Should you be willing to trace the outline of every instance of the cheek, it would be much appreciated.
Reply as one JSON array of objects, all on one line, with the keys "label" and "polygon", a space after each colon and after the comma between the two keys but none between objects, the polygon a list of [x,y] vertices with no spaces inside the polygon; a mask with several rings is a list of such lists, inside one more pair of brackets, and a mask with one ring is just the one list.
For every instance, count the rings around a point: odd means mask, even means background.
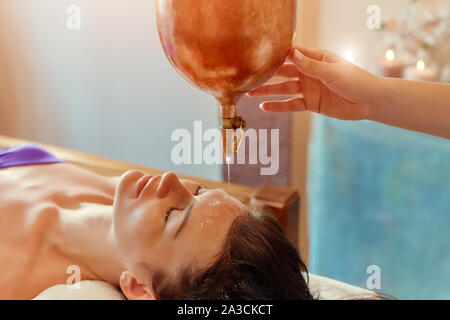
[{"label": "cheek", "polygon": [[133,203],[130,201],[126,201],[126,199],[119,197],[114,198],[113,211],[113,220],[114,228],[116,232],[123,232],[125,228],[130,222],[130,217],[134,209]]},{"label": "cheek", "polygon": [[115,219],[115,231],[118,242],[125,250],[147,250],[159,242],[164,229],[164,222],[158,209],[149,205],[142,206],[134,205],[127,208],[117,208],[117,219]]}]

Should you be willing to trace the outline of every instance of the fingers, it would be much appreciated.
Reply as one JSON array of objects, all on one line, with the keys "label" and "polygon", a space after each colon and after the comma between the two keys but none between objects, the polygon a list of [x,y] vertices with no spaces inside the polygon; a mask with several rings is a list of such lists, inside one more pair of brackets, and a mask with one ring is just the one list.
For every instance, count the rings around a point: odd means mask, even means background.
[{"label": "fingers", "polygon": [[303,111],[307,110],[304,99],[302,98],[295,98],[291,99],[282,101],[271,101],[265,102],[260,105],[260,107],[263,111],[270,112],[296,112]]},{"label": "fingers", "polygon": [[[297,79],[297,81],[288,81],[276,83],[268,84],[262,86],[246,94],[251,97],[270,96],[278,96],[298,94],[301,92],[301,88],[300,84]],[[295,78],[299,79],[301,77],[301,73],[297,69],[293,63],[287,63],[282,66],[274,76],[274,78],[278,77],[287,78]]]},{"label": "fingers", "polygon": [[335,78],[335,64],[319,61],[302,54],[299,50],[295,49],[291,54],[290,57],[293,63],[300,72],[309,77],[321,80],[326,82],[330,79]]},{"label": "fingers", "polygon": [[338,55],[334,53],[327,50],[317,48],[305,47],[296,47],[302,54],[312,59],[322,61],[322,62],[335,63],[344,61],[344,59]]},{"label": "fingers", "polygon": [[285,63],[278,71],[275,75],[275,77],[294,78],[299,78],[301,75],[297,69],[294,64],[290,63]]},{"label": "fingers", "polygon": [[264,85],[248,93],[248,96],[253,97],[263,97],[278,96],[295,95],[301,93],[301,86],[300,81],[288,81],[272,84]]}]

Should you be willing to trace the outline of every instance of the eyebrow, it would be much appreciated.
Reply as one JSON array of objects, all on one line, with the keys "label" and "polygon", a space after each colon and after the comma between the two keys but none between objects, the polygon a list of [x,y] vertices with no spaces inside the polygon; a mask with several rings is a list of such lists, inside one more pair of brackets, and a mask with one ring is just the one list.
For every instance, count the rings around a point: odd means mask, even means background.
[{"label": "eyebrow", "polygon": [[176,232],[174,238],[176,238],[179,234],[183,228],[186,224],[192,210],[194,206],[195,202],[193,201],[187,208],[184,213],[184,217],[183,221],[182,221],[180,226]]}]

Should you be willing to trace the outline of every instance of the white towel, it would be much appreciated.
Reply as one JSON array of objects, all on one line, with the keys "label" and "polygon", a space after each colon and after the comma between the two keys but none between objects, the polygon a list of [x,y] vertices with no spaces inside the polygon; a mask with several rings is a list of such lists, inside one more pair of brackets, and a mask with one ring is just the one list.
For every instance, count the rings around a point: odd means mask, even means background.
[{"label": "white towel", "polygon": [[[80,282],[80,289],[71,289],[66,285],[61,284],[53,286],[47,289],[34,298],[36,300],[121,300],[125,299],[120,290],[114,286],[104,281],[97,281],[87,280]],[[368,299],[375,298],[374,292],[351,285],[335,280],[320,276],[309,274],[309,283],[310,289],[314,297],[317,297],[321,300],[334,300],[357,299]]]}]

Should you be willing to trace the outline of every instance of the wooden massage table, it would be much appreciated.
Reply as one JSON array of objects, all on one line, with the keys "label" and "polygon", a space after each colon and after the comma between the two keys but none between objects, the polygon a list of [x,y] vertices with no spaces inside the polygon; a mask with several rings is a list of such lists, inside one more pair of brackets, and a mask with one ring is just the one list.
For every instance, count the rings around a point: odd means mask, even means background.
[{"label": "wooden massage table", "polygon": [[[231,190],[231,195],[245,204],[252,204],[270,211],[274,214],[294,245],[298,244],[299,213],[300,196],[296,190],[292,188],[267,184],[258,189],[232,183]],[[0,135],[0,149],[17,145],[29,143],[35,143],[44,147],[60,158],[68,162],[107,176],[118,176],[131,169],[137,169],[152,175],[163,174],[163,170],[110,159],[67,149],[15,138]],[[81,290],[68,290],[66,285],[59,285],[49,288],[36,297],[36,299],[110,299],[114,300],[123,298],[119,290],[106,282],[98,281],[81,281]],[[373,297],[373,292],[334,280],[310,274],[310,290],[321,299],[344,299],[355,295]],[[227,183],[214,181],[182,174],[178,177],[194,180],[209,188],[220,188],[227,192],[228,188]]]}]

